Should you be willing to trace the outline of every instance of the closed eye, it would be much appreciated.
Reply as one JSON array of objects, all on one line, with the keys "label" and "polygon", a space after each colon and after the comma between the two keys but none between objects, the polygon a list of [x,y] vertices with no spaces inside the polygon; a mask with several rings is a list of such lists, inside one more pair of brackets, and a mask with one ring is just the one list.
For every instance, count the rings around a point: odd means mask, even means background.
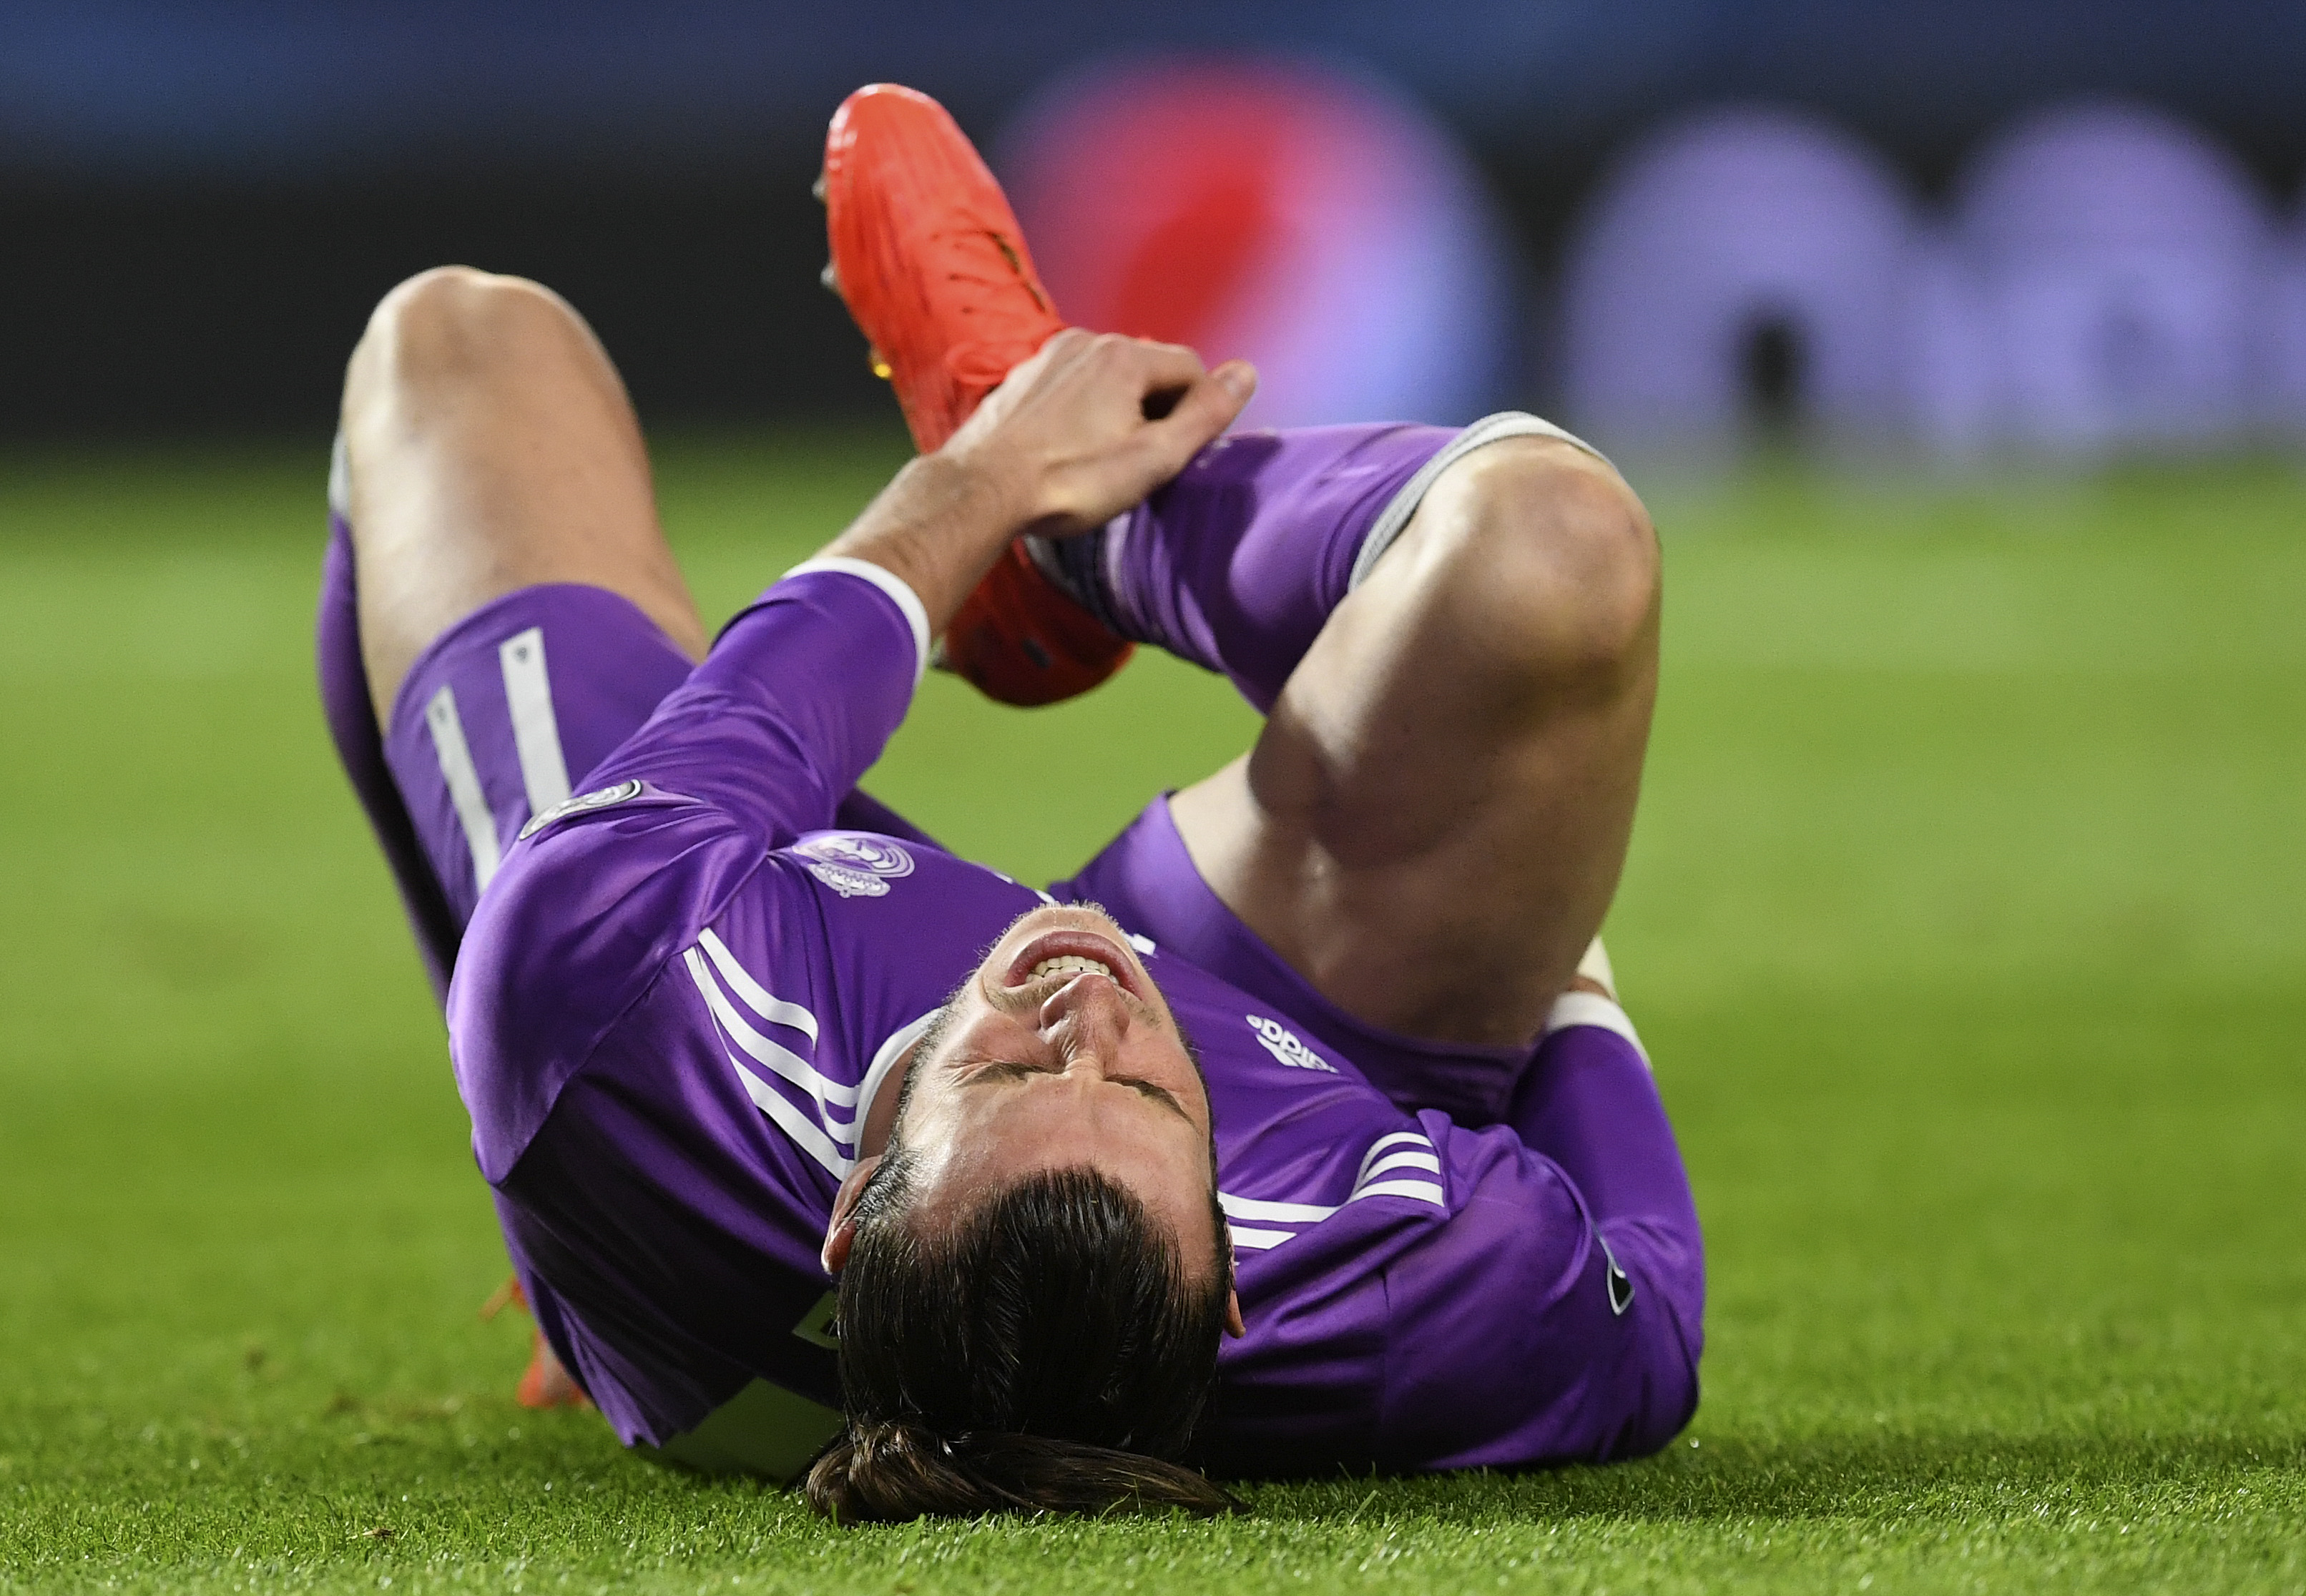
[{"label": "closed eye", "polygon": [[963,1058],[953,1060],[953,1068],[967,1074],[962,1083],[966,1086],[1020,1080],[1038,1074],[1054,1074],[1058,1072],[1054,1067],[1030,1065],[1016,1060],[999,1058],[973,1060]]},{"label": "closed eye", "polygon": [[[1038,1066],[1011,1059],[989,1059],[978,1062],[956,1061],[969,1073],[962,1086],[1022,1080],[1037,1075],[1055,1075],[1063,1072],[1056,1065]],[[1140,1078],[1107,1076],[1107,1082],[1127,1088],[1162,1105],[1191,1125],[1192,1120],[1174,1094],[1158,1084]]]},{"label": "closed eye", "polygon": [[1138,1078],[1107,1077],[1115,1083],[1125,1086],[1160,1104],[1191,1124],[1191,1118],[1175,1095],[1154,1082]]}]

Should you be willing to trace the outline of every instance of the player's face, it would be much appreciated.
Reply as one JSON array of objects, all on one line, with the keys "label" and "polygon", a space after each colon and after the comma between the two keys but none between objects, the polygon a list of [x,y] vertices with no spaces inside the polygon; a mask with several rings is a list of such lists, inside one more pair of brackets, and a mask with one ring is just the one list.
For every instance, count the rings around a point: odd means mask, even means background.
[{"label": "player's face", "polygon": [[1033,1171],[1089,1165],[1128,1187],[1176,1233],[1188,1265],[1210,1256],[1211,1131],[1208,1095],[1167,1004],[1117,925],[1097,909],[1069,906],[1038,909],[1015,921],[958,993],[934,1053],[912,1064],[901,1134],[915,1160],[924,1215]]}]

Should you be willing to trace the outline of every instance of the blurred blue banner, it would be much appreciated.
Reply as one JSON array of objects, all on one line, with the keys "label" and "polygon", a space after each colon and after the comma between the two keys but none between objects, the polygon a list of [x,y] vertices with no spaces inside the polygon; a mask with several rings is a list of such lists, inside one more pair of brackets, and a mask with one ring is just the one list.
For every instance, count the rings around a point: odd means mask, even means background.
[{"label": "blurred blue banner", "polygon": [[[1611,438],[1743,433],[1758,415],[1841,435],[1913,438],[1961,457],[2038,427],[2046,383],[2068,395],[2062,438],[2306,436],[2306,234],[2294,197],[2306,161],[2306,4],[2246,0],[1184,0],[1125,10],[1045,0],[884,0],[873,5],[610,0],[0,0],[0,293],[42,313],[0,319],[0,442],[19,435],[326,425],[345,354],[378,295],[406,273],[451,259],[543,278],[585,307],[651,417],[886,414],[854,329],[818,285],[824,221],[807,190],[827,116],[861,82],[903,81],[944,99],[1013,183],[1072,313],[1258,353],[1271,369],[1260,414],[1276,420],[1560,402]],[[1964,219],[1977,164],[2046,108],[2097,104],[2157,116],[2211,153],[2193,164],[2252,221],[2219,245],[2066,241],[2012,265]],[[1120,138],[1130,89],[1223,81],[1200,137]],[[1661,139],[1717,111],[1798,131],[1693,144],[1691,199]],[[1145,128],[1197,112],[1166,89],[1139,107]],[[2139,408],[2176,384],[2205,397],[2182,418]],[[2035,290],[2088,265],[2089,293]],[[2125,175],[2119,151],[2080,166]]]},{"label": "blurred blue banner", "polygon": [[1793,99],[1834,115],[1900,150],[1967,138],[2029,104],[2080,94],[2122,94],[2160,102],[2248,149],[2293,146],[2304,136],[2295,87],[2306,67],[2306,7],[2248,0],[1841,1],[1620,0],[1610,6],[1561,0],[1174,0],[1158,8],[1115,9],[1017,0],[831,6],[705,0],[644,7],[600,0],[410,0],[402,4],[295,4],[289,0],[13,0],[0,10],[0,173],[290,176],[457,162],[745,161],[765,142],[811,139],[846,90],[875,78],[910,81],[983,124],[1055,71],[1102,55],[1147,49],[1282,49],[1379,69],[1479,141],[1609,141],[1678,104],[1733,98]]}]

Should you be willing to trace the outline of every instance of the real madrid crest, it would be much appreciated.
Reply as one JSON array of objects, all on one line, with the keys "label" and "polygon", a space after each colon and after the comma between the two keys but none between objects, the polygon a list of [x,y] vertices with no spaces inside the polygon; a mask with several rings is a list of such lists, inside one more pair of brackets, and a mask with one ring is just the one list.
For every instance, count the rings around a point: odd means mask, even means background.
[{"label": "real madrid crest", "polygon": [[517,840],[525,840],[546,827],[573,815],[611,807],[639,796],[643,789],[643,783],[636,779],[567,798],[532,817],[518,832]]},{"label": "real madrid crest", "polygon": [[913,858],[901,845],[887,838],[866,833],[843,832],[818,834],[794,844],[789,851],[800,858],[812,875],[844,898],[886,896],[891,882],[913,873]]}]

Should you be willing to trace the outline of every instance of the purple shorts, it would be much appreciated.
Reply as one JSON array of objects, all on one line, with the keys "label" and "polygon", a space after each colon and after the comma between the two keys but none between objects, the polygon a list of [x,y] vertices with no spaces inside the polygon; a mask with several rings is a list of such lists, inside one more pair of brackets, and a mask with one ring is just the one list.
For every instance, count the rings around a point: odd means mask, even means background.
[{"label": "purple shorts", "polygon": [[524,824],[581,790],[585,776],[637,729],[692,670],[692,661],[629,601],[603,588],[552,584],[523,589],[492,601],[453,626],[425,648],[400,688],[384,739],[385,757],[435,876],[461,926]]}]

